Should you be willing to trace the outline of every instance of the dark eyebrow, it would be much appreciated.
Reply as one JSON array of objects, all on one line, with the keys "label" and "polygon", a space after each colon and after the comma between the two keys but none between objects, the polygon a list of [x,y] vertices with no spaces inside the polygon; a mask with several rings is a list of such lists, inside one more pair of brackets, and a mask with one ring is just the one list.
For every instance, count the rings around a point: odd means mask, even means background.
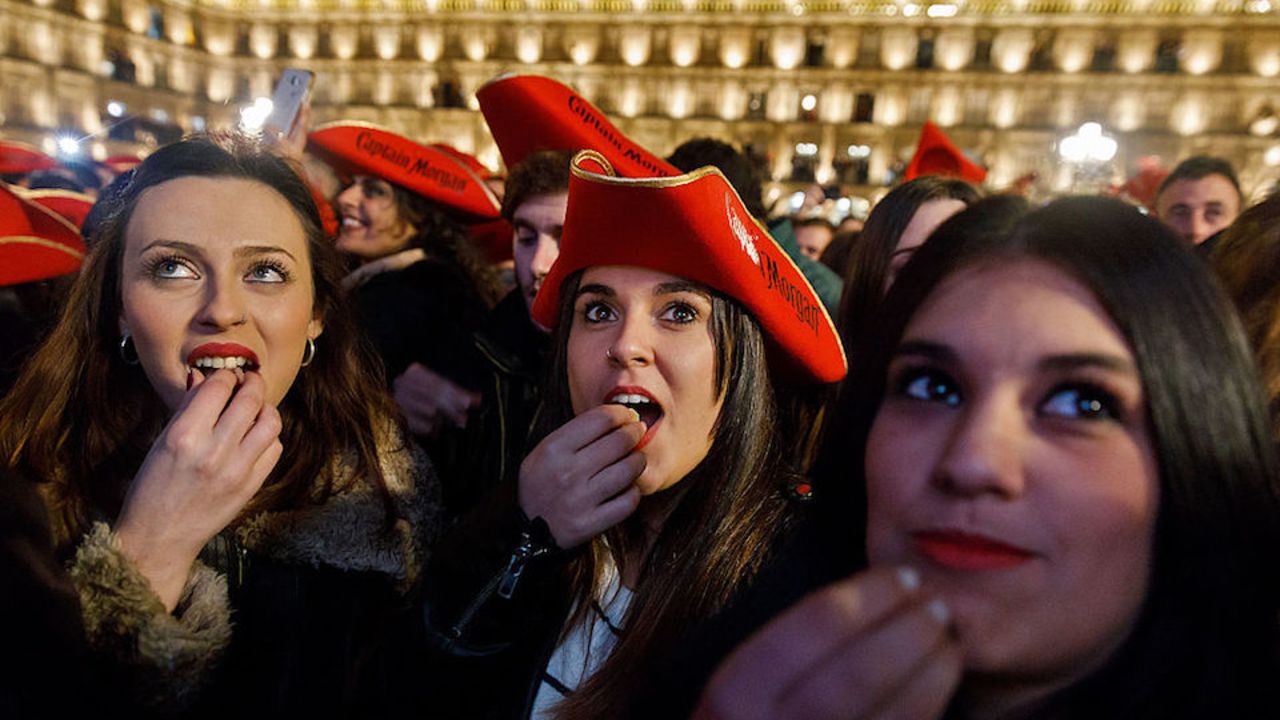
[{"label": "dark eyebrow", "polygon": [[[243,246],[235,249],[233,255],[237,258],[276,253],[284,254],[296,262],[296,258],[284,248],[277,246]],[[183,251],[195,255],[203,255],[203,249],[196,245],[186,242],[160,239],[152,242],[142,248],[140,253],[144,253],[154,247],[165,247]]]},{"label": "dark eyebrow", "polygon": [[608,297],[615,297],[617,293],[610,287],[599,284],[587,284],[579,287],[575,295],[576,298],[586,294],[596,294]]},{"label": "dark eyebrow", "polygon": [[[1123,357],[1102,353],[1071,353],[1046,357],[1038,363],[1040,369],[1047,371],[1062,371],[1083,368],[1099,368],[1138,377],[1138,373],[1134,363]],[[900,344],[893,354],[894,358],[906,355],[923,356],[941,364],[955,364],[959,361],[956,352],[949,346],[939,343],[928,341],[909,340]]]},{"label": "dark eyebrow", "polygon": [[943,344],[929,341],[909,340],[900,343],[892,354],[892,358],[908,355],[923,356],[943,364],[955,364],[958,360],[957,355],[951,347]]},{"label": "dark eyebrow", "polygon": [[[512,224],[517,229],[522,229],[527,228],[536,232],[537,228],[530,222],[521,218],[516,218]],[[563,224],[557,224],[552,226],[549,234],[553,237],[558,238],[562,235],[563,229]]]},{"label": "dark eyebrow", "polygon": [[655,296],[685,292],[693,293],[705,297],[710,297],[710,294],[705,287],[693,282],[685,280],[677,280],[658,284],[654,289],[653,294]]},{"label": "dark eyebrow", "polygon": [[1047,370],[1060,371],[1094,367],[1138,377],[1138,372],[1132,361],[1119,356],[1100,353],[1076,353],[1074,354],[1056,355],[1045,358],[1039,364],[1042,369]]}]

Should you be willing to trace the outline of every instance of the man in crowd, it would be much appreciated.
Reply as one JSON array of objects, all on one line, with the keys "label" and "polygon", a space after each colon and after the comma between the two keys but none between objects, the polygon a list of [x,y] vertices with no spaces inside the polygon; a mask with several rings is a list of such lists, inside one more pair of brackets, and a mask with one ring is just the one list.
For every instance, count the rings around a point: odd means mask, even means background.
[{"label": "man in crowd", "polygon": [[1166,177],[1157,190],[1155,201],[1156,215],[1189,243],[1199,245],[1231,224],[1242,209],[1243,197],[1237,177],[1231,165],[1225,160],[1209,156],[1194,156],[1183,161]]},{"label": "man in crowd", "polygon": [[428,377],[429,369],[403,375],[395,382],[395,396],[415,433],[442,433],[442,442],[433,443],[432,460],[441,477],[447,514],[459,517],[496,484],[516,478],[540,396],[540,384],[549,341],[546,331],[534,324],[529,313],[538,289],[559,254],[559,240],[567,204],[571,151],[547,151],[533,154],[516,164],[506,181],[501,214],[514,227],[513,250],[516,287],[492,309],[483,327],[474,334],[474,366],[481,379],[479,394],[447,408],[451,394],[440,387],[441,378]]}]

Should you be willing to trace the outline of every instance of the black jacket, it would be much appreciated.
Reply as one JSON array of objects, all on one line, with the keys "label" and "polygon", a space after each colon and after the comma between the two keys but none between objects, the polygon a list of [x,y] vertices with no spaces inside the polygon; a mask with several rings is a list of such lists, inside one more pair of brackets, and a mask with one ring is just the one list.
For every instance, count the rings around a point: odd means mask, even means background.
[{"label": "black jacket", "polygon": [[550,337],[533,324],[521,293],[517,290],[510,293],[491,310],[483,327],[473,334],[469,367],[473,385],[482,395],[481,404],[469,415],[466,429],[449,429],[424,442],[442,481],[445,511],[449,518],[460,518],[500,483],[514,483],[522,460],[527,453],[529,432],[536,417]]},{"label": "black jacket", "polygon": [[404,268],[376,274],[351,291],[360,321],[383,361],[388,384],[412,363],[417,362],[462,385],[475,389],[475,376],[471,371],[471,334],[483,324],[487,308],[476,287],[460,268],[429,257]]},{"label": "black jacket", "polygon": [[[430,675],[440,686],[432,689],[431,716],[445,718],[525,718],[529,715],[542,672],[558,640],[572,601],[565,571],[576,551],[541,550],[551,544],[544,525],[529,522],[517,508],[514,483],[500,487],[437,547],[424,578],[424,618],[439,668]],[[678,646],[653,655],[651,666],[635,670],[646,677],[633,718],[687,718],[715,667],[734,647],[773,616],[814,589],[853,572],[856,563],[842,549],[851,546],[818,525],[800,500],[789,500],[797,505],[791,530],[777,539],[772,548],[760,548],[771,555],[761,572],[720,613],[682,633]],[[483,686],[484,693],[460,690]]]}]

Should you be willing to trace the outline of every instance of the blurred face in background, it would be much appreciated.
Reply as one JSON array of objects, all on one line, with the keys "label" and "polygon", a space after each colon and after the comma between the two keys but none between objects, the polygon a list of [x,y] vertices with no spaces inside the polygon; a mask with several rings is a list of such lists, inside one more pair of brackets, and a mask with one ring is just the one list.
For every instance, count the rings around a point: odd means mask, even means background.
[{"label": "blurred face in background", "polygon": [[1241,199],[1236,189],[1226,177],[1218,174],[1211,174],[1198,179],[1182,179],[1170,183],[1159,196],[1156,203],[1157,216],[1190,244],[1199,244],[1230,225],[1240,213]]},{"label": "blurred face in background", "polygon": [[899,272],[919,246],[923,244],[936,228],[949,218],[964,209],[966,205],[963,201],[952,199],[940,199],[928,201],[920,205],[900,237],[890,258],[890,264],[886,279],[884,289],[886,293]]},{"label": "blurred face in background", "polygon": [[535,195],[519,205],[512,214],[512,224],[514,228],[513,254],[516,281],[527,308],[531,310],[535,297],[551,267],[559,255],[559,245],[567,206],[568,192]]},{"label": "blurred face in background", "polygon": [[400,215],[393,186],[384,180],[370,176],[357,176],[352,184],[337,196],[336,201],[341,223],[336,245],[339,250],[367,262],[407,249],[416,229]]}]

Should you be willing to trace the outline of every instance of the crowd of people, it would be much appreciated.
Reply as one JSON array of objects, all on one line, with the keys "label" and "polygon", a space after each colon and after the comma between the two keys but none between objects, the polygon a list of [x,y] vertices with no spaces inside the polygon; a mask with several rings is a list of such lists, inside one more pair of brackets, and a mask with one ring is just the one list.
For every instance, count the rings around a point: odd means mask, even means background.
[{"label": "crowd of people", "polygon": [[1165,177],[1146,208],[1113,197],[1065,197],[1043,204],[946,175],[919,173],[844,228],[806,209],[769,218],[755,166],[728,142],[694,138],[663,159],[634,144],[573,91],[546,78],[503,77],[480,90],[479,100],[509,172],[500,177],[466,154],[353,121],[310,128],[308,112],[285,138],[197,135],[159,149],[100,188],[68,218],[41,202],[18,162],[0,190],[0,280],[5,351],[0,366],[0,606],[5,616],[0,716],[69,711],[195,717],[229,713],[444,718],[697,718],[1275,718],[1280,710],[1280,464],[1280,196],[1249,207],[1229,163],[1190,157]]}]

